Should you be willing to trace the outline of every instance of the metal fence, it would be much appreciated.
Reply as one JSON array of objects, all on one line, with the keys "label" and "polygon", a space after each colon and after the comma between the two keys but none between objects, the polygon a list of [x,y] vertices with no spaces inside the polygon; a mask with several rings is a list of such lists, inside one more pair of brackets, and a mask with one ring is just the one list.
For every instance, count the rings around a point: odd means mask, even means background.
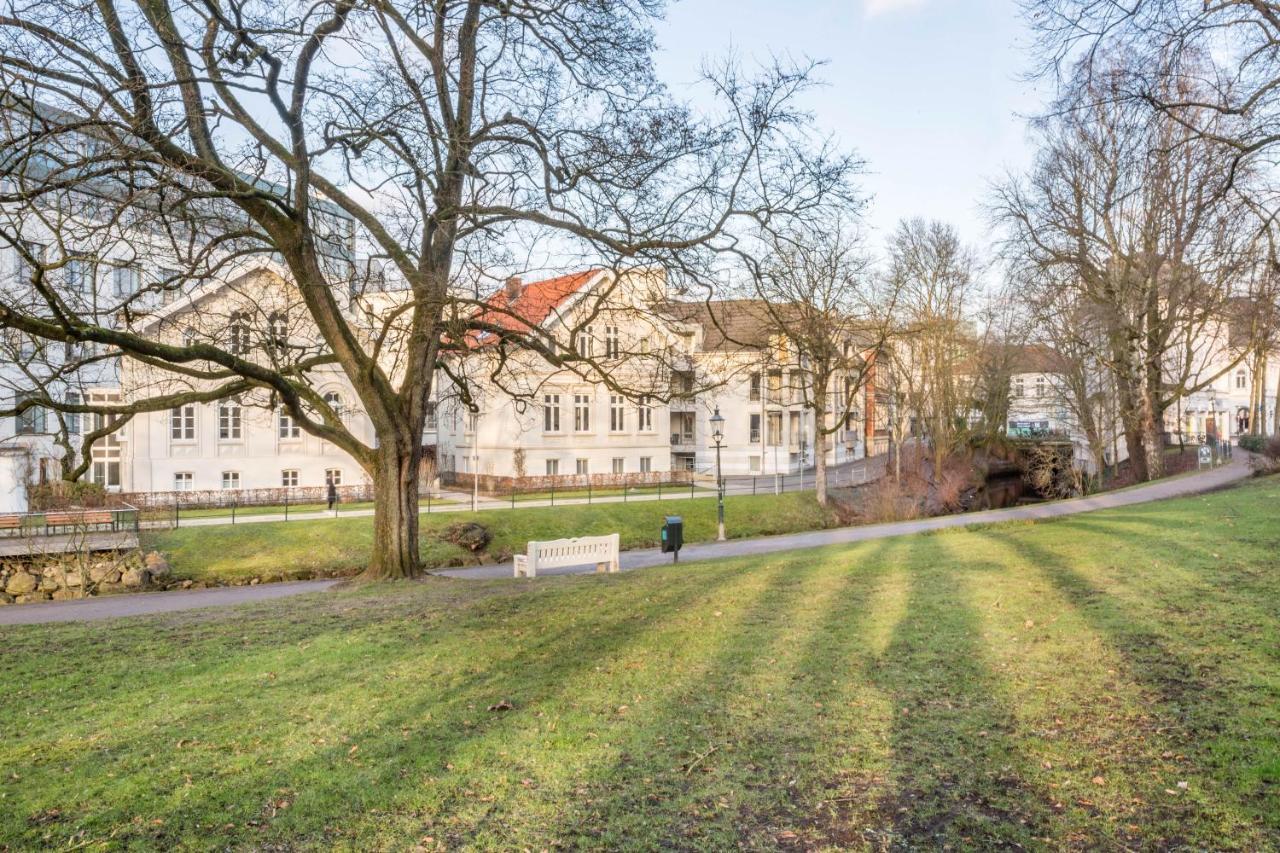
[{"label": "metal fence", "polygon": [[0,538],[20,538],[75,535],[81,533],[138,532],[141,522],[141,514],[138,508],[127,504],[108,508],[85,508],[75,507],[37,512],[0,514]]}]

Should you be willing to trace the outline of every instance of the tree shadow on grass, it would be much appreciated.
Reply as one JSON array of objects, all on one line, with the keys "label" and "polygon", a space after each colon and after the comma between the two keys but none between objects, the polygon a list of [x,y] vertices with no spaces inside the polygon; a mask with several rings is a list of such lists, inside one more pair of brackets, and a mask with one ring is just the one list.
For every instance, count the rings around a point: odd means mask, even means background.
[{"label": "tree shadow on grass", "polygon": [[[424,680],[432,680],[432,653],[465,654],[444,624],[435,625],[446,641],[438,648],[407,619],[344,626],[340,619],[321,619],[324,629],[249,638],[256,628],[252,620],[243,623],[244,645],[209,639],[220,659],[158,685],[133,678],[134,690],[116,694],[131,710],[107,732],[81,733],[97,744],[94,748],[62,750],[26,770],[25,797],[10,799],[12,813],[38,814],[57,806],[77,824],[33,827],[22,837],[42,843],[50,832],[81,830],[89,837],[111,833],[119,843],[166,845],[208,839],[211,828],[221,844],[261,843],[272,838],[324,844],[354,837],[376,819],[370,809],[394,814],[405,799],[414,800],[425,777],[438,777],[436,801],[446,805],[468,781],[449,777],[448,764],[480,767],[489,756],[485,746],[501,741],[539,712],[572,702],[565,684],[587,682],[600,662],[642,650],[653,629],[637,622],[637,613],[676,618],[741,579],[725,571],[703,573],[698,581],[645,588],[646,601],[631,609],[617,607],[575,608],[566,624],[536,633],[544,618],[529,603],[564,607],[574,589],[598,579],[565,583],[550,595],[488,599],[446,615],[475,636],[523,629],[524,638],[479,651],[475,664],[443,669],[442,679],[424,688],[410,677],[415,663],[423,663]],[[280,641],[326,650],[326,658],[296,660],[299,671],[278,674]],[[299,758],[285,759],[271,748],[312,728],[327,735]],[[153,750],[168,752],[173,740],[188,744],[172,766],[156,768],[144,756]],[[484,704],[507,696],[517,687],[517,713],[488,713]],[[303,707],[282,707],[272,698],[278,688],[302,682],[300,693],[280,692]],[[606,578],[601,600],[620,594],[629,578]],[[366,716],[353,719],[343,704],[363,701],[366,690],[379,700],[361,707]],[[393,635],[399,625],[422,647]],[[59,741],[70,746],[78,739],[64,730]],[[267,806],[281,799],[290,801],[287,811]],[[203,698],[222,695],[221,708]]]},{"label": "tree shadow on grass", "polygon": [[717,628],[717,642],[695,666],[681,671],[644,710],[645,722],[627,733],[626,760],[594,767],[587,788],[596,793],[586,802],[578,802],[564,823],[574,834],[563,839],[571,847],[710,849],[773,847],[772,819],[791,810],[795,780],[823,758],[827,747],[814,720],[822,714],[817,688],[834,674],[830,657],[813,668],[805,653],[830,626],[829,615],[848,594],[858,599],[858,588],[869,586],[868,575],[855,568],[839,577],[807,555],[779,557],[768,569],[768,590]]},{"label": "tree shadow on grass", "polygon": [[[1156,788],[1134,821],[1141,826],[1177,827],[1178,832],[1155,841],[1158,846],[1228,842],[1245,847],[1261,825],[1280,833],[1280,815],[1265,803],[1270,792],[1245,770],[1259,761],[1275,763],[1280,754],[1274,728],[1275,709],[1280,700],[1275,681],[1255,683],[1239,674],[1254,651],[1226,645],[1211,633],[1198,633],[1162,601],[1151,601],[1150,584],[1139,587],[1144,573],[1135,569],[1131,578],[1109,578],[1105,586],[1063,554],[1037,544],[1028,536],[1013,536],[999,540],[1046,578],[1125,662],[1124,677],[1133,679],[1145,694],[1145,755],[1127,755],[1135,783],[1153,770],[1165,779],[1198,774],[1206,791],[1194,800],[1159,797],[1159,782],[1145,783]],[[1095,534],[1105,543],[1110,531],[1094,521]],[[1115,553],[1123,555],[1127,542],[1111,533],[1116,543]],[[1179,761],[1184,754],[1193,764]]]},{"label": "tree shadow on grass", "polygon": [[917,848],[950,844],[977,849],[1037,845],[1037,840],[1049,834],[1051,798],[1035,784],[1029,760],[1021,751],[1019,730],[1006,685],[993,667],[984,644],[981,619],[972,600],[972,586],[983,583],[987,572],[997,569],[985,561],[956,553],[953,536],[938,536],[928,544],[938,554],[933,560],[915,556],[905,616],[898,622],[890,644],[871,669],[872,682],[891,698],[893,715],[890,743],[892,757],[891,786],[878,802],[878,823],[865,831],[877,846]]}]

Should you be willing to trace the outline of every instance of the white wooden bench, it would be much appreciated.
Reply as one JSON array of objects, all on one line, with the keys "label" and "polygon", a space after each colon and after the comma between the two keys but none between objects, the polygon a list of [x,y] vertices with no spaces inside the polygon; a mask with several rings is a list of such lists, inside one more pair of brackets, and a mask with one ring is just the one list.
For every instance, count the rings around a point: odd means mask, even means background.
[{"label": "white wooden bench", "polygon": [[616,533],[603,536],[563,539],[541,542],[529,541],[526,555],[514,555],[514,577],[536,577],[538,569],[590,564],[595,563],[597,572],[618,572],[620,568],[619,561],[620,535]]}]

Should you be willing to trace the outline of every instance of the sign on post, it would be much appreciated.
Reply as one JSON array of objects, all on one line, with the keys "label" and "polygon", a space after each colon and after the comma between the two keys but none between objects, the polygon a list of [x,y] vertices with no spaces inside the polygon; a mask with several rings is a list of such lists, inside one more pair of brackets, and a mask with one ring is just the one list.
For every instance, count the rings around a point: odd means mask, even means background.
[{"label": "sign on post", "polygon": [[1211,448],[1206,445],[1199,447],[1198,460],[1198,469],[1207,466],[1212,467],[1213,463],[1213,456]]}]

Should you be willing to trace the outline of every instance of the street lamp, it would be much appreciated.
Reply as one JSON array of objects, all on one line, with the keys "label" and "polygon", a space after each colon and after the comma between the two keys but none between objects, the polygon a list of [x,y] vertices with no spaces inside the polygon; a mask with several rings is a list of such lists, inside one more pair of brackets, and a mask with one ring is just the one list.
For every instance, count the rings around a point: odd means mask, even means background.
[{"label": "street lamp", "polygon": [[712,429],[712,438],[715,444],[716,452],[716,474],[718,497],[718,541],[725,541],[724,502],[724,484],[721,466],[721,449],[723,438],[723,426],[725,421],[717,406],[709,421]]}]

